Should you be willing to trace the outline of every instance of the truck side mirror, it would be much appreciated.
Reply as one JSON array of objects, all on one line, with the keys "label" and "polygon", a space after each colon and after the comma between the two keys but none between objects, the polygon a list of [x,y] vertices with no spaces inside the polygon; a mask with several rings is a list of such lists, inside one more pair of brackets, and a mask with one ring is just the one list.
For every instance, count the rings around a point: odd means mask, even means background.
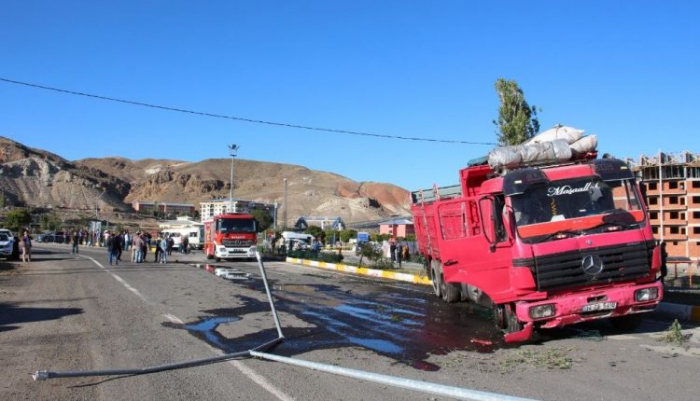
[{"label": "truck side mirror", "polygon": [[482,230],[486,239],[489,244],[489,248],[491,252],[495,252],[496,244],[497,240],[496,235],[496,220],[494,202],[493,197],[489,196],[481,197],[478,203]]}]

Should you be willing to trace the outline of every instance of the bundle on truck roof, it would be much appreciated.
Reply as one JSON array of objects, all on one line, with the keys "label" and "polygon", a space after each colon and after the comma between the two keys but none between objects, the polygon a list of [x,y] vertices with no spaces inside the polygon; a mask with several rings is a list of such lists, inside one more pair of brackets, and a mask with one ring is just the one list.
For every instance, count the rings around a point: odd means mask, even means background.
[{"label": "bundle on truck roof", "polygon": [[572,127],[557,126],[540,134],[521,146],[496,148],[485,158],[473,162],[459,171],[459,185],[412,192],[412,211],[419,253],[424,255],[426,272],[432,280],[434,293],[446,302],[469,301],[485,304],[493,308],[495,325],[504,332],[507,341],[521,341],[530,338],[534,330],[552,328],[606,317],[617,327],[631,327],[639,323],[641,314],[653,310],[662,298],[661,282],[657,279],[661,263],[661,254],[652,234],[645,205],[634,176],[625,162],[612,158],[597,159],[597,138]]}]

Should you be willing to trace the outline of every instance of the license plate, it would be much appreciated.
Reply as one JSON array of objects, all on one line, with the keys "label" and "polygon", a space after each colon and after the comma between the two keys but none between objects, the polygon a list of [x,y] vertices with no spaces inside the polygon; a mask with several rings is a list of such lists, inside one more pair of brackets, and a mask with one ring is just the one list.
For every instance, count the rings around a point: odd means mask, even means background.
[{"label": "license plate", "polygon": [[601,302],[599,303],[595,303],[584,305],[582,309],[582,312],[587,312],[604,311],[613,310],[617,307],[617,303],[615,302]]}]

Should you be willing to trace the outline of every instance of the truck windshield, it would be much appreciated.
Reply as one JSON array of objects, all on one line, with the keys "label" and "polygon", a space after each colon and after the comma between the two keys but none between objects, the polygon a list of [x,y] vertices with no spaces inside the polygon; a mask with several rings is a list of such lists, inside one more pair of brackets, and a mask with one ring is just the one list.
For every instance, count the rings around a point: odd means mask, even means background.
[{"label": "truck windshield", "polygon": [[[582,234],[591,230],[615,226],[619,229],[626,229],[644,220],[634,181],[630,179],[603,181],[597,176],[592,176],[541,183],[528,188],[522,193],[511,196],[511,203],[519,233],[522,238],[546,235],[563,231]],[[533,225],[543,225],[542,229],[521,229]]]},{"label": "truck windshield", "polygon": [[255,219],[222,219],[218,221],[219,231],[223,233],[256,233],[256,223]]}]

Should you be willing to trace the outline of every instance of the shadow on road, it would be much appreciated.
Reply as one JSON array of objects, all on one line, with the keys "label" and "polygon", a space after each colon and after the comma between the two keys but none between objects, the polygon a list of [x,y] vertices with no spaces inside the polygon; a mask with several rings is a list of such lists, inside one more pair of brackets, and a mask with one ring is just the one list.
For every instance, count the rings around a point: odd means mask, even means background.
[{"label": "shadow on road", "polygon": [[19,328],[18,324],[59,319],[68,316],[83,313],[83,308],[48,308],[22,307],[15,304],[7,303],[0,303],[0,332],[9,331]]}]

